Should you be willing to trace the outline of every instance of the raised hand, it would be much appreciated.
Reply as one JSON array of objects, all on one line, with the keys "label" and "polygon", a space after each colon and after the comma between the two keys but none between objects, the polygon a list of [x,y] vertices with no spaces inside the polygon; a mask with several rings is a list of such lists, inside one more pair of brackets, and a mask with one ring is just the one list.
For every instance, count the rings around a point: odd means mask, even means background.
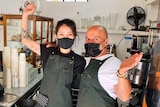
[{"label": "raised hand", "polygon": [[121,74],[122,74],[128,71],[134,67],[138,64],[138,61],[139,63],[143,55],[142,51],[141,53],[137,54],[139,53],[136,53],[127,59],[123,61],[120,67],[119,72]]},{"label": "raised hand", "polygon": [[36,8],[34,4],[29,4],[24,8],[23,13],[23,15],[28,16],[33,14]]}]

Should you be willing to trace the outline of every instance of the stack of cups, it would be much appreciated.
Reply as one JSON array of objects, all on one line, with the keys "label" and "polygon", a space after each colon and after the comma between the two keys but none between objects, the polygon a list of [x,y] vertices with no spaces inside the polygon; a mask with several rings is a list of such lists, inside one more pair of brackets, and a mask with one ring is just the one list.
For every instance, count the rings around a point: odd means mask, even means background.
[{"label": "stack of cups", "polygon": [[4,47],[3,54],[3,78],[4,76],[3,83],[4,87],[9,88],[25,87],[28,83],[28,75],[27,71],[28,72],[26,64],[27,64],[26,61],[26,55],[27,54],[23,53],[18,54],[17,48],[12,48],[12,49],[9,47]]},{"label": "stack of cups", "polygon": [[10,56],[11,51],[10,47],[4,47],[3,54],[3,85],[7,88],[11,88],[11,66],[10,61],[11,57],[10,59],[11,54]]},{"label": "stack of cups", "polygon": [[12,49],[11,60],[11,64],[12,78],[12,87],[14,88],[18,87],[18,52],[16,48],[14,48]]},{"label": "stack of cups", "polygon": [[24,53],[20,53],[19,58],[19,86],[21,87],[25,87],[27,84],[27,78],[26,65],[26,54]]}]

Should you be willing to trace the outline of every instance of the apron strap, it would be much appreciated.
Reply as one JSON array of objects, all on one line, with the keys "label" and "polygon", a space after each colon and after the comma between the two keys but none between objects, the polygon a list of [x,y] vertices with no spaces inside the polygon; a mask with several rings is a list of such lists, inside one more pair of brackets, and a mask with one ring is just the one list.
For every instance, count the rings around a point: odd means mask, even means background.
[{"label": "apron strap", "polygon": [[102,64],[107,60],[112,57],[114,56],[110,56],[101,61],[102,63]]}]

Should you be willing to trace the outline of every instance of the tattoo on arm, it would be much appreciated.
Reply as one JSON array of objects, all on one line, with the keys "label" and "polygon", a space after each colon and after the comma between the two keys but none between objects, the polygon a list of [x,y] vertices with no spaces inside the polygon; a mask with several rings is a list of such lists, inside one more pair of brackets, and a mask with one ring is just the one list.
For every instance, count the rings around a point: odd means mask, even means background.
[{"label": "tattoo on arm", "polygon": [[29,37],[29,31],[22,28],[21,33],[21,39],[28,39]]},{"label": "tattoo on arm", "polygon": [[[25,41],[24,44],[31,50],[37,53],[37,50],[39,54],[39,47],[35,44],[33,43],[36,41],[31,42],[33,41]],[[29,31],[22,28],[21,33],[21,41],[22,39],[27,40],[31,40],[32,39],[29,35]],[[23,45],[23,42],[22,43]]]}]

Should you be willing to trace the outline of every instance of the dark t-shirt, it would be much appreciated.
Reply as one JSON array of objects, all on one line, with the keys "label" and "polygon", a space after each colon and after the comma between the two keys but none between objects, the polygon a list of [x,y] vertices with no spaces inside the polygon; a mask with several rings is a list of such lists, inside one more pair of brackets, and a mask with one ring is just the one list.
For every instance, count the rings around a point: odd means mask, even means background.
[{"label": "dark t-shirt", "polygon": [[77,54],[72,51],[70,53],[66,54],[64,54],[60,52],[58,47],[56,48],[54,47],[46,48],[46,45],[40,45],[41,49],[41,56],[43,67],[44,68],[48,58],[50,56],[51,52],[54,52],[54,54],[59,55],[61,56],[70,58],[74,56],[75,59],[74,60],[73,75],[72,89],[73,88],[77,88],[77,89],[79,88],[80,78],[82,73],[83,73],[85,65],[86,65],[85,59],[81,56]]}]

